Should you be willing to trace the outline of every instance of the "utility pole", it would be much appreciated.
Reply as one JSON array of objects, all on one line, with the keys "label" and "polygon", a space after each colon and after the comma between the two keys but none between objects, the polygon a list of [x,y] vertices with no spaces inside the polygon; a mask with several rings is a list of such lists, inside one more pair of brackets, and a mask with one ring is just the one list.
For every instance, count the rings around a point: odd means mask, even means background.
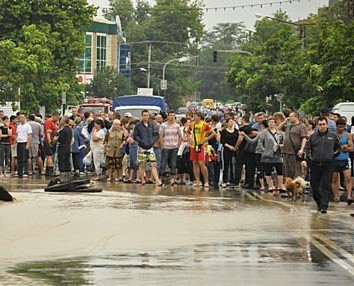
[{"label": "utility pole", "polygon": [[150,41],[148,49],[148,63],[147,78],[147,88],[150,88],[150,74],[151,70],[150,72],[151,66],[151,56],[152,44]]},{"label": "utility pole", "polygon": [[152,48],[152,44],[171,44],[182,45],[186,44],[182,42],[178,42],[160,41],[149,40],[145,41],[141,41],[135,42],[126,43],[130,45],[139,44],[148,44],[148,50],[147,75],[147,88],[150,88],[151,74],[151,66]]}]

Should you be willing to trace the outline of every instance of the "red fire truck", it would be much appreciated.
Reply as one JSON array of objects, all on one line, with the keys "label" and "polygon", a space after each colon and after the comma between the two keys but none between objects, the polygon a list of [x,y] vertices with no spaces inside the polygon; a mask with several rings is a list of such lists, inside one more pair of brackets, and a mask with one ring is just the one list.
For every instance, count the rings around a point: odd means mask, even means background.
[{"label": "red fire truck", "polygon": [[97,112],[108,114],[111,110],[112,112],[112,100],[105,98],[86,97],[83,104],[79,104],[79,114],[83,114],[86,112],[94,113]]}]

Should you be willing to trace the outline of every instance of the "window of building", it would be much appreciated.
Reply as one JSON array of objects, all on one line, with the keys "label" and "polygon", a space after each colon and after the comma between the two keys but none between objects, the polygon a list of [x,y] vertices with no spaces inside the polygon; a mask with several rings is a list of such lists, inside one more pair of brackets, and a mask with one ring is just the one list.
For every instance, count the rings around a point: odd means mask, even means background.
[{"label": "window of building", "polygon": [[88,34],[86,34],[85,37],[85,52],[81,56],[79,59],[79,73],[82,74],[91,74],[92,72],[91,62],[92,58],[92,35]]},{"label": "window of building", "polygon": [[106,63],[107,41],[106,36],[98,35],[97,38],[97,59],[96,63],[97,67],[97,70],[99,70],[105,67],[106,67]]}]

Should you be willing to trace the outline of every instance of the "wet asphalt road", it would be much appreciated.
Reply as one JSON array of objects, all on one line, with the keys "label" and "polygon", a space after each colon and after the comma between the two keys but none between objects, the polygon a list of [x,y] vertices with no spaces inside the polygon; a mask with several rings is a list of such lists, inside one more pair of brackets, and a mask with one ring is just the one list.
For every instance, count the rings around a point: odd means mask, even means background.
[{"label": "wet asphalt road", "polygon": [[0,181],[18,200],[13,204],[0,203],[0,285],[300,285],[354,285],[354,218],[349,215],[354,212],[354,206],[347,207],[345,203],[332,204],[327,215],[316,213],[313,201],[307,197],[306,202],[289,203],[286,199],[274,198],[270,195],[248,190],[206,190],[183,186],[157,188],[151,185],[142,186],[118,183],[96,183],[105,190],[101,193],[46,193],[42,190],[48,182],[44,179],[14,179]]}]

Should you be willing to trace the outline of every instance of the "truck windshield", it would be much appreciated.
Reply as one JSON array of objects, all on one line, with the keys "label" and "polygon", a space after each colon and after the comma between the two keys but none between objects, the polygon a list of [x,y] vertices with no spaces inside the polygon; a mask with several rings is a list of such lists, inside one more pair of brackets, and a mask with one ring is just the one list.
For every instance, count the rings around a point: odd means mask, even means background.
[{"label": "truck windshield", "polygon": [[105,112],[105,110],[104,106],[84,106],[80,107],[79,113],[83,113],[87,112],[91,113],[100,112]]}]

